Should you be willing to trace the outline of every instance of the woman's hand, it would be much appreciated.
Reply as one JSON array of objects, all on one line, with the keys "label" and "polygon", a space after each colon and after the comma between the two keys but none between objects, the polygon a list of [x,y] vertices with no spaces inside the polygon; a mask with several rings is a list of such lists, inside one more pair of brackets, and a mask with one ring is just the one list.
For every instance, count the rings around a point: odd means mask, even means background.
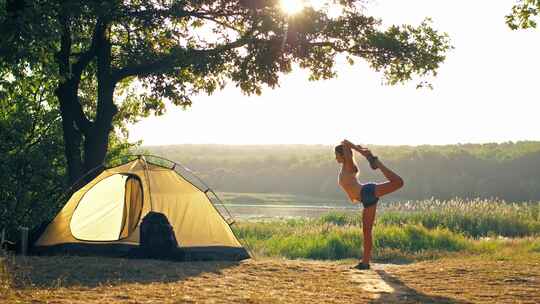
[{"label": "woman's hand", "polygon": [[352,154],[352,149],[354,149],[354,144],[347,140],[343,140],[341,143],[344,148],[344,154],[349,155],[352,159],[353,152]]},{"label": "woman's hand", "polygon": [[350,141],[345,139],[346,140],[343,140],[341,144],[351,149],[355,150],[365,157],[367,158],[368,157],[372,155],[371,151],[369,149],[365,148],[364,148],[360,145],[355,145],[351,142]]},{"label": "woman's hand", "polygon": [[340,143],[345,147],[351,149],[355,148],[355,145],[353,143],[346,139],[345,139]]}]

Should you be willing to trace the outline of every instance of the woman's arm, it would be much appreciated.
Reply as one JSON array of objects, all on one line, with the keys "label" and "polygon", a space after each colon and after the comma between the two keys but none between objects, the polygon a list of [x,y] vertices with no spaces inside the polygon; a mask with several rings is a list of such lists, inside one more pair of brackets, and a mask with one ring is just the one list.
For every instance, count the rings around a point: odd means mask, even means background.
[{"label": "woman's arm", "polygon": [[351,172],[355,170],[356,166],[354,163],[352,151],[351,149],[352,147],[348,142],[344,141],[343,140],[342,144],[344,148],[343,151],[343,155],[344,159],[343,168],[344,169]]}]

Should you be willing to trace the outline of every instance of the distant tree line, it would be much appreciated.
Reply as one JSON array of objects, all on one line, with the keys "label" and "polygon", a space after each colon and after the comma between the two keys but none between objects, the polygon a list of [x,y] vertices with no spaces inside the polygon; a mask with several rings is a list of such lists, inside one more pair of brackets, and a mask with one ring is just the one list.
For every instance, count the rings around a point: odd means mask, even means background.
[{"label": "distant tree line", "polygon": [[[372,146],[373,150],[385,163],[403,176],[406,184],[404,188],[395,194],[395,198],[412,200],[429,198],[448,199],[457,197],[466,198],[489,198],[496,197],[510,201],[540,200],[540,142],[510,142],[501,144],[477,144],[434,146]],[[260,146],[189,145],[143,147],[142,151],[162,156],[180,162],[194,170],[217,191],[232,192],[261,192],[286,193],[335,198],[344,197],[336,182],[339,165],[334,161],[333,147],[320,145],[316,146],[292,145]],[[357,157],[361,173],[360,181],[383,181],[381,173],[370,170],[364,159]]]}]

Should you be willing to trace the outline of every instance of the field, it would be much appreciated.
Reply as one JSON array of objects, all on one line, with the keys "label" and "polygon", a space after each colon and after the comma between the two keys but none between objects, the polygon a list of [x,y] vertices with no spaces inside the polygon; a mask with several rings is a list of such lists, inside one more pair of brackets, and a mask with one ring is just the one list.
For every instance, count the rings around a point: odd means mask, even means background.
[{"label": "field", "polygon": [[250,303],[540,303],[540,202],[510,203],[494,200],[448,201],[426,200],[428,201],[393,203],[381,208],[374,230],[375,251],[372,271],[360,271],[349,269],[361,255],[361,221],[357,212],[329,212],[318,218],[301,217],[284,219],[239,221],[232,226],[255,255],[254,259],[241,262],[175,262],[66,256],[54,257],[21,257],[5,256],[0,263],[0,302],[5,303]]},{"label": "field", "polygon": [[161,261],[116,259],[81,257],[41,257],[19,258],[10,262],[10,272],[17,274],[0,283],[0,302],[5,303],[532,303],[540,303],[540,253],[499,256],[484,255],[476,256],[457,256],[405,265],[377,264],[369,271],[364,272],[349,270],[352,261],[316,261],[271,259],[265,258],[236,263],[174,263]]}]

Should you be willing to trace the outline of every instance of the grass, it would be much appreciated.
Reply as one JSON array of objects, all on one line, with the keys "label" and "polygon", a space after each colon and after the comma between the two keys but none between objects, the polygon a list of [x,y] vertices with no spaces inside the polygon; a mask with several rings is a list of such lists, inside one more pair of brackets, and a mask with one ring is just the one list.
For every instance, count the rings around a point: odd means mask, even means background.
[{"label": "grass", "polygon": [[[325,260],[356,259],[361,257],[362,239],[361,227],[353,226],[343,226],[332,224],[321,224],[317,221],[302,221],[290,220],[277,222],[238,223],[235,229],[236,234],[247,242],[257,256],[262,257],[282,257],[292,259],[312,259]],[[382,225],[376,226],[374,230],[374,245],[373,260],[381,262],[407,262],[427,260],[457,253],[476,254],[494,254],[511,241],[513,250],[523,250],[529,252],[540,252],[540,239],[535,237],[516,239],[493,238],[477,239],[472,239],[444,228],[429,229],[421,225],[413,225],[409,224],[404,226]]]},{"label": "grass", "polygon": [[[458,200],[442,201],[432,200],[409,202],[399,202],[383,205],[377,219],[378,223],[385,225],[419,224],[427,228],[432,229],[439,227],[446,228],[451,231],[475,238],[490,236],[521,237],[540,234],[540,202],[509,203],[497,200]],[[361,225],[361,217],[355,214],[345,213],[330,213],[320,218],[322,222],[340,225]]]},{"label": "grass", "polygon": [[441,227],[446,228],[453,232],[460,233],[473,238],[491,236],[520,237],[540,235],[540,202],[509,203],[498,200],[460,200],[456,199],[448,201],[431,200],[415,202],[395,203],[385,209],[378,221],[384,225],[419,224],[430,229]]},{"label": "grass", "polygon": [[[403,225],[408,224],[421,225],[429,229],[445,228],[453,232],[463,234],[468,237],[477,238],[490,236],[521,237],[540,235],[540,202],[511,203],[495,200],[456,200],[446,201],[431,200],[412,202],[397,202],[382,207],[377,218],[377,223],[384,225]],[[320,222],[338,225],[361,225],[361,217],[356,214],[332,212],[320,218]]]},{"label": "grass", "polygon": [[[0,303],[209,303],[454,303],[540,303],[540,254],[528,251],[515,251],[516,244],[512,241],[500,244],[500,254],[489,253],[468,255],[458,254],[445,258],[404,265],[374,265],[374,270],[367,272],[353,271],[349,269],[353,261],[318,261],[271,259],[267,258],[236,263],[228,262],[175,262],[106,258],[61,256],[51,257],[18,257],[10,258],[9,268],[12,274],[8,289],[0,293]],[[385,287],[385,292],[377,291],[381,287]]]},{"label": "grass", "polygon": [[[478,199],[468,200],[456,199],[443,201],[434,199],[419,201],[409,201],[383,202],[379,205],[377,220],[379,224],[390,225],[418,224],[430,229],[445,228],[453,232],[459,233],[471,238],[477,238],[493,236],[516,237],[522,237],[540,235],[540,202],[533,202],[511,203],[496,199]],[[222,197],[226,203],[250,203],[263,206],[298,205],[314,206],[319,205],[342,207],[352,205],[328,201],[323,199],[303,198],[292,195],[277,194],[229,193],[223,193]],[[338,225],[360,225],[361,218],[356,211],[348,211],[348,213],[331,212],[322,217],[321,221]],[[253,212],[258,213],[256,207]]]},{"label": "grass", "polygon": [[[352,258],[357,258],[361,257],[362,235],[361,227],[355,226],[344,226],[321,223],[316,220],[291,220],[278,222],[239,223],[235,228],[236,234],[250,245],[258,256],[282,257],[295,259],[302,258],[310,259],[333,260]],[[403,261],[415,260],[430,254],[427,252],[452,252],[470,248],[472,243],[461,235],[453,233],[446,229],[440,228],[430,230],[420,225],[408,225],[403,227],[393,226],[377,226],[374,231],[374,259],[381,261],[389,261],[397,259]]]},{"label": "grass", "polygon": [[[378,216],[374,231],[374,249],[373,256],[376,261],[415,261],[434,258],[457,252],[495,252],[503,241],[497,238],[534,238],[540,236],[540,203],[508,203],[501,201],[474,200],[470,201],[453,200],[449,201],[427,200],[429,201],[396,203],[384,207]],[[347,213],[331,212],[317,219],[295,219],[264,222],[239,222],[234,228],[238,236],[249,244],[256,254],[260,256],[332,260],[361,257],[362,236],[361,217],[358,213]],[[531,251],[539,251],[540,246],[525,239],[517,244]]]},{"label": "grass", "polygon": [[0,294],[7,294],[11,293],[12,279],[10,275],[9,269],[8,266],[8,258],[6,254],[4,253],[2,249],[0,249]]}]

